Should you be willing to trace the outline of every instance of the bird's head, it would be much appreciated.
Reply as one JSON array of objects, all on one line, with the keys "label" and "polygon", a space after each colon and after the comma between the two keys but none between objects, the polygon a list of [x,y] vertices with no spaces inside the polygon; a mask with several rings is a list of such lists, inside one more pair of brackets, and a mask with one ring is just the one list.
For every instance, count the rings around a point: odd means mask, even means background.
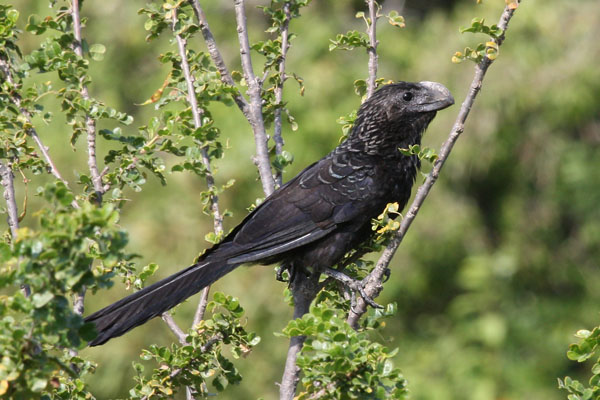
[{"label": "bird's head", "polygon": [[454,99],[447,88],[439,83],[425,81],[416,83],[408,82],[399,82],[382,86],[366,101],[361,105],[352,131],[348,139],[348,145],[352,148],[370,154],[389,155],[398,156],[397,148],[419,143],[422,135],[427,126],[435,116],[436,112],[454,104]]},{"label": "bird's head", "polygon": [[454,99],[450,92],[444,85],[434,82],[423,81],[418,83],[406,82],[399,82],[383,86],[378,90],[364,103],[362,108],[372,108],[384,113],[388,120],[391,122],[397,119],[404,119],[416,116],[420,114],[435,112],[454,104]]}]

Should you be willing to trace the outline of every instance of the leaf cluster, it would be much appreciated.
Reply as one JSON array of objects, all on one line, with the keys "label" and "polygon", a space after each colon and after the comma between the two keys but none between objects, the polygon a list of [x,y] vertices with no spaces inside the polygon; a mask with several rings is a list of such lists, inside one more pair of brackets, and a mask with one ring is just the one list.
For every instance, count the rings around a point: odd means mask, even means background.
[{"label": "leaf cluster", "polygon": [[137,384],[130,392],[131,398],[171,398],[182,386],[192,388],[195,393],[204,396],[209,395],[207,384],[211,384],[213,388],[220,392],[224,390],[230,385],[239,383],[242,378],[232,361],[224,353],[228,351],[234,359],[247,356],[260,341],[260,337],[244,328],[242,321],[244,311],[236,298],[217,292],[207,306],[207,310],[212,313],[211,317],[203,320],[189,331],[183,344],[173,344],[169,347],[152,345],[149,349],[143,351],[140,357],[145,361],[153,360],[160,366],[153,370],[150,377],[144,376],[144,366],[140,363],[133,363],[137,374],[135,378]]},{"label": "leaf cluster", "polygon": [[93,364],[75,356],[64,349],[78,349],[95,336],[92,326],[84,324],[81,316],[74,312],[69,301],[85,287],[94,290],[110,286],[114,271],[120,269],[126,271],[131,269],[130,260],[135,256],[126,252],[127,235],[118,225],[118,214],[114,206],[108,203],[99,208],[85,202],[80,209],[72,210],[73,195],[62,182],[47,184],[39,193],[51,206],[38,212],[40,229],[36,231],[25,228],[20,228],[18,238],[11,244],[6,242],[0,243],[0,289],[27,286],[29,297],[20,291],[2,297],[0,304],[0,352],[2,356],[0,371],[0,391],[6,394],[17,394],[49,392],[61,399],[61,393],[73,393],[84,390],[80,375],[93,370]]},{"label": "leaf cluster", "polygon": [[474,33],[481,33],[489,36],[491,38],[484,43],[480,43],[474,48],[466,47],[462,52],[458,51],[453,55],[452,60],[453,63],[459,63],[465,60],[469,60],[479,64],[485,57],[491,60],[497,59],[499,49],[497,40],[502,36],[503,32],[497,25],[486,25],[484,18],[474,18],[471,23],[471,26],[461,28],[459,32],[463,33],[467,32]]},{"label": "leaf cluster", "polygon": [[563,380],[558,379],[559,388],[565,390],[569,393],[568,400],[594,400],[600,398],[600,327],[596,327],[592,331],[586,330],[580,330],[575,334],[580,339],[579,343],[571,344],[567,353],[569,359],[582,363],[595,356],[598,357],[591,368],[592,375],[588,382],[587,386],[579,381],[566,376]]},{"label": "leaf cluster", "polygon": [[[284,336],[290,337],[302,335],[307,337],[296,364],[302,369],[304,387],[297,398],[302,399],[320,398],[327,399],[402,399],[407,398],[406,382],[398,369],[394,367],[391,359],[396,355],[398,350],[390,350],[379,343],[372,341],[370,336],[373,329],[385,326],[381,319],[394,313],[395,307],[391,305],[384,311],[377,311],[370,318],[366,319],[362,329],[356,331],[346,323],[339,309],[332,307],[328,300],[318,302],[310,308],[310,312],[299,319],[290,321],[283,331]],[[321,294],[320,299],[327,297]]]}]

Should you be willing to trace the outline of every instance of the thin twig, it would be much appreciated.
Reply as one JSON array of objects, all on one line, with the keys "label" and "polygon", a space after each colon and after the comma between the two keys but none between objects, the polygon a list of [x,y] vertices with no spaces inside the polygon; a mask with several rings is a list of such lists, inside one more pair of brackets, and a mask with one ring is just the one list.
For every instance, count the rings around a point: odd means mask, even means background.
[{"label": "thin twig", "polygon": [[369,56],[368,69],[369,73],[367,83],[367,98],[371,96],[375,90],[378,66],[378,62],[377,47],[379,42],[376,37],[376,27],[378,16],[377,14],[378,10],[378,6],[375,0],[367,0],[369,11],[369,21],[368,26],[369,46],[367,50]]},{"label": "thin twig", "polygon": [[[189,0],[189,2],[192,6],[201,29],[202,34],[207,46],[211,58],[220,74],[222,82],[223,82],[230,86],[235,87],[235,83],[230,73],[218,48],[214,37],[211,31],[205,14],[198,0]],[[247,101],[238,91],[238,94],[232,97],[246,118],[250,121],[250,109]]]},{"label": "thin twig", "polygon": [[[202,111],[199,106],[195,95],[194,78],[191,73],[187,56],[186,41],[176,32],[177,12],[177,8],[172,9],[172,29],[175,35],[177,41],[179,54],[181,59],[181,66],[187,86],[187,97],[192,113],[195,129],[202,127]],[[215,190],[215,184],[210,165],[210,160],[206,146],[200,144],[202,162],[205,168],[205,177],[208,188],[211,193],[210,200],[210,205],[213,217],[214,232],[218,235],[223,232],[223,218],[220,212],[218,202],[218,197]],[[203,318],[206,307],[210,287],[206,287],[203,292],[194,317],[193,326],[200,322]]]},{"label": "thin twig", "polygon": [[[273,139],[275,143],[275,152],[277,156],[281,155],[283,151],[284,141],[282,135],[282,115],[283,87],[287,77],[285,70],[285,66],[287,53],[289,46],[289,24],[291,19],[290,6],[289,1],[286,1],[283,6],[283,10],[285,18],[281,27],[281,53],[278,64],[279,76],[279,80],[275,88],[275,101],[277,107],[274,112],[274,130]],[[278,186],[281,186],[283,181],[282,171],[277,171],[275,179]]]},{"label": "thin twig", "polygon": [[[87,137],[88,164],[95,193],[97,204],[101,205],[104,192],[101,175],[98,169],[96,155],[96,125],[95,121],[90,115],[86,113],[85,122]],[[72,0],[72,7],[73,33],[75,39],[73,43],[73,50],[78,57],[83,57],[81,25],[79,10],[79,0]],[[81,87],[80,92],[82,97],[86,100],[90,100],[90,96],[86,85],[83,81],[84,77],[80,77]]]},{"label": "thin twig", "polygon": [[262,113],[262,108],[261,87],[254,73],[252,65],[245,12],[245,5],[244,0],[235,0],[234,3],[242,67],[245,79],[248,86],[248,94],[250,101],[249,107],[251,117],[249,121],[253,130],[256,149],[256,155],[254,158],[254,162],[258,169],[263,190],[267,197],[274,191],[275,186],[270,164],[268,148],[268,139],[265,128]]},{"label": "thin twig", "polygon": [[[365,292],[373,299],[381,292],[385,272],[394,254],[416,216],[434,184],[437,180],[441,170],[457,140],[464,130],[464,125],[475,100],[481,88],[484,77],[493,60],[485,57],[476,65],[474,78],[470,86],[469,92],[463,103],[449,136],[443,145],[431,172],[424,183],[420,186],[408,211],[404,216],[399,229],[382,254],[372,272],[363,280]],[[368,310],[364,299],[358,298],[356,306],[349,313],[347,321],[352,327],[357,327],[359,319]],[[505,39],[504,33],[515,11],[514,7],[506,6],[498,24],[503,32],[499,38],[494,40],[499,47]]]}]

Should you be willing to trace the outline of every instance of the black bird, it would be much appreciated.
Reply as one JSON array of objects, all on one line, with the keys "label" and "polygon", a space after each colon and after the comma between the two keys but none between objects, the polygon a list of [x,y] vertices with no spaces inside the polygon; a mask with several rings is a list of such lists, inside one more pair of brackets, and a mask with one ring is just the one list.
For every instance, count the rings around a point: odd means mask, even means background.
[{"label": "black bird", "polygon": [[396,202],[403,208],[408,201],[420,162],[416,156],[403,155],[398,149],[420,143],[423,132],[435,116],[436,112],[453,104],[454,100],[448,89],[439,83],[429,82],[399,82],[381,87],[360,107],[352,130],[347,139],[322,159],[309,166],[273,193],[244,219],[222,242],[214,246],[201,256],[195,264],[90,315],[84,321],[94,323],[98,334],[90,346],[100,345],[161,314],[245,263],[270,264],[280,262],[283,267],[292,269],[309,267],[323,269],[333,266],[348,252],[372,235],[371,221],[383,211],[387,203]]}]

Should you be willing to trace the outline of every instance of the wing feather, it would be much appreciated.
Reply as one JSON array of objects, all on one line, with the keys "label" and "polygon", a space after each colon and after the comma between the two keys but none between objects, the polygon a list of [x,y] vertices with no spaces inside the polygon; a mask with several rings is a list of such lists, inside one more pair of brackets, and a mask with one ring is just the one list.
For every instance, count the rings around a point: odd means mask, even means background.
[{"label": "wing feather", "polygon": [[352,220],[365,212],[365,207],[370,207],[369,198],[376,196],[375,190],[365,190],[372,186],[371,175],[375,172],[364,167],[349,164],[332,154],[307,168],[275,192],[249,215],[219,246],[229,258],[228,263],[241,263],[258,261],[278,255],[313,242],[333,232],[339,225]]}]

